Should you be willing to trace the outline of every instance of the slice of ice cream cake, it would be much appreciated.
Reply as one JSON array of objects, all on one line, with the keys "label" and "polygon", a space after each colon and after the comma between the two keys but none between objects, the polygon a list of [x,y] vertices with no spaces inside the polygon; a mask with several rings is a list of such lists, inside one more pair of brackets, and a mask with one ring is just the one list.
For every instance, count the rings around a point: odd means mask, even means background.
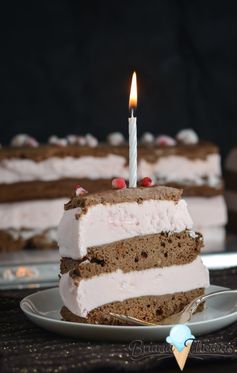
[{"label": "slice of ice cream cake", "polygon": [[61,311],[62,318],[66,320],[90,323],[109,324],[115,323],[109,313],[112,312],[129,315],[148,321],[158,321],[180,310],[194,298],[203,294],[205,287],[209,286],[209,276],[208,271],[203,264],[199,255],[203,242],[201,234],[192,231],[192,223],[185,200],[181,199],[182,191],[174,188],[162,186],[153,186],[113,190],[109,190],[104,192],[83,194],[72,198],[65,206],[65,211],[59,226],[58,234],[61,259],[61,276],[59,288],[64,305]]}]

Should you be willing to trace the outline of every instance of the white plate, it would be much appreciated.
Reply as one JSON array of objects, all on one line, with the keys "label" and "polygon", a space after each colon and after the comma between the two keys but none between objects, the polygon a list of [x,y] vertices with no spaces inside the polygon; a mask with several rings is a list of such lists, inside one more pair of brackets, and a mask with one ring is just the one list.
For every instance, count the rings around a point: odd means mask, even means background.
[{"label": "white plate", "polygon": [[[74,337],[85,340],[94,341],[125,342],[134,340],[153,341],[164,340],[169,334],[171,325],[155,326],[123,326],[95,325],[62,321],[60,315],[60,310],[63,304],[59,294],[58,288],[49,289],[37,292],[28,296],[21,301],[20,306],[23,311],[30,320],[39,326],[50,331],[66,336]],[[193,316],[192,320],[188,324],[194,336],[198,336],[218,330],[232,323],[237,320],[237,296],[232,294],[223,294],[207,300],[205,310]],[[227,288],[216,286],[210,286],[206,291],[206,293],[223,290],[227,290]]]}]

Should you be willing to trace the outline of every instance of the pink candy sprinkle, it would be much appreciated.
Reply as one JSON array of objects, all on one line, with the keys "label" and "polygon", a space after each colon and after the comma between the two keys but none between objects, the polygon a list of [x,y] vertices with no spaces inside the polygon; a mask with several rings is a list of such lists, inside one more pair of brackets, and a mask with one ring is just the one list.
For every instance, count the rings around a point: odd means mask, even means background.
[{"label": "pink candy sprinkle", "polygon": [[36,139],[26,134],[19,134],[15,136],[14,136],[12,140],[11,141],[11,146],[16,147],[25,147],[23,146],[30,147],[38,147],[39,145],[39,144]]},{"label": "pink candy sprinkle", "polygon": [[112,185],[113,189],[123,189],[127,187],[126,183],[124,178],[116,178],[112,180]]},{"label": "pink candy sprinkle", "polygon": [[25,142],[25,146],[34,147],[38,147],[39,145],[39,143],[32,137],[28,137]]},{"label": "pink candy sprinkle", "polygon": [[165,135],[161,135],[157,137],[155,141],[155,144],[161,146],[174,146],[176,143],[175,139],[172,138],[172,137]]},{"label": "pink candy sprinkle", "polygon": [[81,196],[79,195],[87,194],[88,192],[78,184],[75,186],[75,190],[76,196]]}]

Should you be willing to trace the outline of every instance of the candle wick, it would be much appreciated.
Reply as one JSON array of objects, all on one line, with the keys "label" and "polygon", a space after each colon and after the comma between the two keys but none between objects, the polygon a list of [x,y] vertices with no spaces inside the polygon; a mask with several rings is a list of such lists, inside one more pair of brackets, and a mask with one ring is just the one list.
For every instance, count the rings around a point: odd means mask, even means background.
[{"label": "candle wick", "polygon": [[134,109],[132,107],[131,112],[131,118],[134,118]]}]

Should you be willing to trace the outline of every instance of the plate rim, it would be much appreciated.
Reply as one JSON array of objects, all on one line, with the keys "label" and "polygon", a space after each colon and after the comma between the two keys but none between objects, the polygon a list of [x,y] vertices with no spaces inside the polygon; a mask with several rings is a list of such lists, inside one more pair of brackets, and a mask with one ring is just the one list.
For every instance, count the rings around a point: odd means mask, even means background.
[{"label": "plate rim", "polygon": [[[147,326],[114,325],[92,324],[73,322],[62,320],[54,319],[46,316],[40,315],[29,310],[24,307],[24,303],[29,300],[32,296],[36,296],[40,293],[54,292],[54,291],[58,290],[58,287],[54,287],[47,289],[37,291],[23,298],[20,302],[20,307],[22,311],[25,315],[39,320],[46,321],[67,326],[67,325],[85,328],[85,329],[90,328],[96,329],[101,328],[111,330],[111,329],[120,330],[134,330],[134,328],[144,330],[150,330],[153,328],[165,329],[166,328],[171,328],[174,324]],[[191,327],[194,326],[210,324],[210,323],[217,322],[221,320],[225,320],[236,314],[237,314],[237,310],[226,315],[217,317],[213,319],[200,321],[188,322],[187,325]],[[217,287],[222,289],[220,290],[226,290],[231,289],[226,287],[211,284],[209,287]]]}]

